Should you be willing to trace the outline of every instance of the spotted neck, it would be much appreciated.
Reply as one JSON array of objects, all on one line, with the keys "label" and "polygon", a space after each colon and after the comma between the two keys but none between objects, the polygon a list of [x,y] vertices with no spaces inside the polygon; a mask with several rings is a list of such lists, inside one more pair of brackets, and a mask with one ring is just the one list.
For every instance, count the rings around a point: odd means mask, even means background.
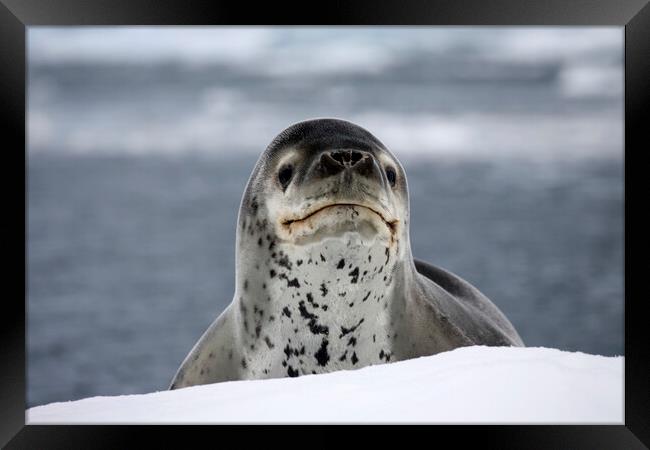
[{"label": "spotted neck", "polygon": [[345,233],[342,237],[327,239],[313,244],[300,246],[277,241],[272,235],[262,231],[242,237],[243,256],[250,262],[238,267],[236,298],[236,315],[241,333],[240,337],[245,353],[240,364],[248,378],[294,376],[360,367],[389,361],[392,353],[391,325],[389,321],[390,312],[398,298],[394,294],[395,283],[401,272],[396,262],[395,248],[379,240],[368,240],[354,233]]}]

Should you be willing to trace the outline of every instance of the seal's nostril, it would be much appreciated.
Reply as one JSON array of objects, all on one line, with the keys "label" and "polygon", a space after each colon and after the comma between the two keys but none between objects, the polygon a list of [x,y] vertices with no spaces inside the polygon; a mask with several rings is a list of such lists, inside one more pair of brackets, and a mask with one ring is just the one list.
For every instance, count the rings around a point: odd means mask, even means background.
[{"label": "seal's nostril", "polygon": [[350,160],[350,158],[348,154],[348,152],[342,151],[334,151],[330,153],[331,158],[333,159],[342,165],[343,165]]},{"label": "seal's nostril", "polygon": [[320,166],[326,175],[334,175],[340,172],[344,169],[344,164],[333,156],[335,154],[323,153],[320,159]]},{"label": "seal's nostril", "polygon": [[350,155],[351,165],[354,165],[358,162],[363,158],[363,154],[361,152],[353,151],[349,153],[351,154]]}]

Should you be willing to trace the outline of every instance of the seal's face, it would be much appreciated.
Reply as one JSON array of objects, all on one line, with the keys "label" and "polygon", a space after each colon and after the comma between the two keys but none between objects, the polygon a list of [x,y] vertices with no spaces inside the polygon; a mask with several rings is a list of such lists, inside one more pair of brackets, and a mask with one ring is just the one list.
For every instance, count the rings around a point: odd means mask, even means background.
[{"label": "seal's face", "polygon": [[[401,164],[378,140],[361,128],[354,126],[353,130],[362,136],[340,134],[340,130],[332,130],[333,136],[327,134],[327,130],[316,139],[290,140],[285,143],[272,144],[258,164],[249,184],[249,191],[258,199],[255,209],[260,208],[274,234],[280,242],[301,245],[312,244],[330,238],[342,237],[349,232],[356,232],[366,241],[377,239],[393,245],[406,238],[404,234],[408,213],[408,198],[405,174]],[[347,124],[347,122],[337,121],[332,125]]]},{"label": "seal's face", "polygon": [[342,235],[347,232],[357,232],[367,239],[378,238],[382,240],[392,241],[396,239],[400,224],[398,218],[405,213],[398,208],[397,198],[402,183],[398,184],[397,179],[403,180],[402,170],[395,159],[384,150],[379,149],[375,152],[344,148],[312,151],[293,147],[283,149],[275,160],[273,170],[278,175],[270,179],[270,193],[266,202],[270,219],[280,240],[300,245]]}]

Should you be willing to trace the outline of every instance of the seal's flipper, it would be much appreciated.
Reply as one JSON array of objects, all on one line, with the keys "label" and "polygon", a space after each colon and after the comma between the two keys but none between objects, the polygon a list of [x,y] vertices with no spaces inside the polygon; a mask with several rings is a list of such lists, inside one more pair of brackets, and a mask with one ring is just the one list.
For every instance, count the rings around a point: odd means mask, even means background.
[{"label": "seal's flipper", "polygon": [[[413,258],[417,272],[438,285],[462,304],[471,307],[478,313],[476,317],[489,320],[497,329],[491,331],[495,339],[489,339],[481,344],[488,345],[503,345],[524,346],[523,341],[510,322],[494,303],[470,283],[458,276],[446,270],[421,260]],[[475,330],[468,330],[468,335],[473,335]]]},{"label": "seal's flipper", "polygon": [[417,258],[413,258],[416,269],[418,272],[437,284],[453,295],[459,297],[470,297],[480,292],[463,279],[441,268],[421,260]]},{"label": "seal's flipper", "polygon": [[241,353],[239,349],[238,336],[233,332],[235,316],[233,317],[232,309],[229,305],[204,333],[185,358],[174,377],[169,388],[171,390],[189,386],[239,379],[239,366],[233,362],[241,360]]}]

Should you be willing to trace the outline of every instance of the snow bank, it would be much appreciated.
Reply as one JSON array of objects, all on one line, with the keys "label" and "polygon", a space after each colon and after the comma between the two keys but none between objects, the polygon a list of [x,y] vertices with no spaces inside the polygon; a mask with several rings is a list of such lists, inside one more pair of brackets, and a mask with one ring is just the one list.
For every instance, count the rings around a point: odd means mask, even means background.
[{"label": "snow bank", "polygon": [[227,382],[148,394],[111,397],[98,397],[35,407],[27,410],[27,424],[220,423],[482,423],[623,423],[623,357],[607,357],[542,348],[506,348],[477,346],[462,348],[432,356],[354,370],[284,379]]}]

